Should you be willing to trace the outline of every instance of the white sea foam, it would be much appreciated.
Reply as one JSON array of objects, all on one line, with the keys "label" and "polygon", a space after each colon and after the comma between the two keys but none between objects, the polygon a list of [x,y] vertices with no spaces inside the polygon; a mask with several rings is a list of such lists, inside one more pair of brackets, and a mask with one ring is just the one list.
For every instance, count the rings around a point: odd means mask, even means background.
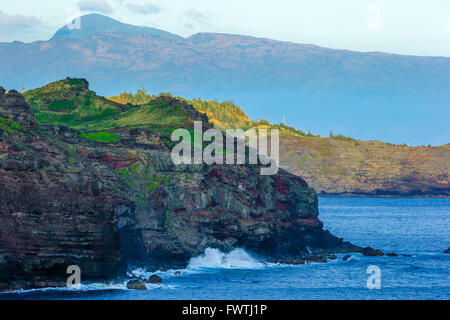
[{"label": "white sea foam", "polygon": [[218,268],[229,269],[233,268],[240,269],[253,269],[262,268],[266,266],[266,264],[259,261],[244,250],[245,249],[238,248],[228,253],[221,252],[220,250],[211,248],[207,248],[204,254],[190,259],[188,266],[188,269],[211,268]]}]

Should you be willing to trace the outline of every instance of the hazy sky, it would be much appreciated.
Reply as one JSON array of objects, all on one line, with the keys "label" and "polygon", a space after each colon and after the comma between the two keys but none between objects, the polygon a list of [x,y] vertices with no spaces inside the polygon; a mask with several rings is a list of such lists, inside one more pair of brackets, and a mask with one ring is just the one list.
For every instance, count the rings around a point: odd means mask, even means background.
[{"label": "hazy sky", "polygon": [[406,54],[421,55],[450,56],[450,0],[444,0],[285,0],[151,0],[69,0],[65,1],[43,0],[0,0],[0,42],[17,40],[27,42],[38,40],[48,40],[59,27],[66,23],[73,11],[71,6],[78,6],[82,13],[95,12],[102,13],[127,23],[155,27],[184,36],[188,36],[198,32],[214,32],[242,34],[303,43],[311,43],[322,46],[363,51],[381,51]]}]

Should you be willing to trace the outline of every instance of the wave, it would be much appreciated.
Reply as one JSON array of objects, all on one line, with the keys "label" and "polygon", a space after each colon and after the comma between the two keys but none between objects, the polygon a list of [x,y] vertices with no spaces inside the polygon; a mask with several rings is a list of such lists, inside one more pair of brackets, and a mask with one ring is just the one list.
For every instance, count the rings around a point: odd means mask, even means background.
[{"label": "wave", "polygon": [[263,268],[267,266],[267,264],[253,257],[242,248],[237,248],[228,253],[224,253],[218,249],[211,248],[207,248],[203,254],[199,256],[191,258],[186,269],[218,268],[227,269],[254,269]]}]

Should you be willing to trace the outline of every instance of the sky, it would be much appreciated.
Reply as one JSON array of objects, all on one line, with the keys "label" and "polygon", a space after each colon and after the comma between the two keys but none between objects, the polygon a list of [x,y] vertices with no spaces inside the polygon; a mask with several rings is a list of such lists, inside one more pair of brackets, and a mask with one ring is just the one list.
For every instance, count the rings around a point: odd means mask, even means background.
[{"label": "sky", "polygon": [[152,0],[69,0],[65,1],[39,0],[0,0],[0,42],[47,40],[74,15],[94,12],[103,14],[127,23],[158,28],[186,37],[199,32],[213,32],[239,34],[303,43],[308,43],[336,49],[346,49],[360,51],[381,51],[400,54],[450,57],[450,1],[446,0],[279,0]]}]

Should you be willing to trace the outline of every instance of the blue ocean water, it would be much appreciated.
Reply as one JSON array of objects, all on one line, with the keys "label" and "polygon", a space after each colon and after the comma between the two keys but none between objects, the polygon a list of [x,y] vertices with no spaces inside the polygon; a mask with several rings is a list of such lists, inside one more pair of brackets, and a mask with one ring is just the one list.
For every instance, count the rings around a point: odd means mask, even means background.
[{"label": "blue ocean water", "polygon": [[[397,252],[399,257],[365,257],[355,253],[349,261],[343,261],[340,254],[339,259],[325,264],[315,264],[292,266],[267,264],[242,249],[237,249],[227,255],[215,249],[208,249],[203,256],[192,259],[188,268],[177,275],[174,270],[158,273],[163,279],[163,285],[148,285],[148,291],[126,290],[125,283],[93,284],[84,284],[78,289],[49,289],[25,291],[5,294],[0,294],[0,299],[196,299],[379,299],[450,299],[450,254],[443,254],[443,250],[450,246],[450,199],[396,198],[344,198],[322,197],[319,199],[320,217],[326,228],[334,234],[361,246],[370,246],[381,249],[385,252]],[[373,264],[381,269],[381,289],[367,289],[367,268]],[[142,270],[132,270],[135,275],[146,273]]]}]

